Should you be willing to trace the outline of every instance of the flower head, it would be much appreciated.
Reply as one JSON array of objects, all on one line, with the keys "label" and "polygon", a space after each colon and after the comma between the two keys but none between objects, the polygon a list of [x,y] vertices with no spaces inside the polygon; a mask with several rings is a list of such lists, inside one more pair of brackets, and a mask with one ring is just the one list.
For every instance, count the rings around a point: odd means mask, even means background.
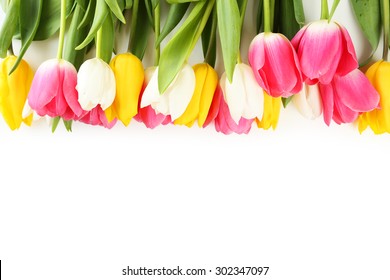
[{"label": "flower head", "polygon": [[302,77],[298,60],[295,50],[288,39],[284,35],[277,33],[268,33],[259,33],[252,41],[249,48],[248,58],[258,83],[267,93],[274,97],[287,97],[299,92],[302,87]]},{"label": "flower head", "polygon": [[82,108],[87,111],[90,111],[99,104],[104,111],[114,102],[116,91],[116,83],[114,73],[108,64],[99,58],[93,58],[85,61],[81,66],[77,75],[77,80],[78,100]]},{"label": "flower head", "polygon": [[187,107],[185,111],[179,118],[174,121],[174,124],[192,126],[196,119],[198,122],[199,128],[203,126],[206,120],[210,107],[212,103],[213,97],[218,84],[218,74],[209,64],[205,63],[201,63],[194,66],[193,67],[195,73],[196,83],[195,90],[191,100]]},{"label": "flower head", "polygon": [[342,26],[336,22],[325,20],[320,20],[308,24],[301,29],[294,37],[291,41],[297,52],[304,81],[309,84],[314,84],[318,82],[322,84],[329,84],[335,75],[342,76],[347,74],[358,67],[357,59],[353,43],[347,30]]},{"label": "flower head", "polygon": [[169,86],[165,92],[161,94],[158,89],[158,66],[155,70],[150,81],[146,87],[141,100],[141,109],[149,105],[158,113],[160,113],[166,116],[170,115],[173,122],[184,113],[193,96],[195,88],[196,82],[195,74],[193,68],[188,64],[184,64],[172,83]]},{"label": "flower head", "polygon": [[277,97],[277,98],[267,95],[269,94],[264,93],[264,110],[263,115],[261,119],[257,118],[256,117],[256,121],[258,128],[263,128],[261,129],[267,130],[272,127],[274,129],[276,129],[279,119],[282,101],[281,103],[281,97]]},{"label": "flower head", "polygon": [[118,55],[111,60],[110,66],[114,73],[116,82],[116,93],[114,102],[105,112],[109,120],[117,118],[126,126],[130,123],[131,119],[138,113],[138,101],[144,81],[144,71],[142,63],[137,57],[130,53],[127,53]]},{"label": "flower head", "polygon": [[252,119],[256,118],[261,118],[263,114],[264,99],[263,90],[257,83],[251,68],[247,65],[239,62],[235,67],[232,83],[229,82],[225,73],[221,76],[220,83],[221,89],[223,93],[224,99],[229,109],[230,115],[234,122],[238,124],[241,118]]},{"label": "flower head", "polygon": [[60,117],[66,120],[76,120],[85,114],[77,100],[78,94],[76,89],[77,77],[77,72],[74,66],[68,61],[61,59],[51,59],[42,63],[39,67],[34,77],[28,97],[28,104],[39,116]]},{"label": "flower head", "polygon": [[13,67],[17,59],[15,56],[9,56],[4,59],[0,65],[0,111],[4,119],[10,128],[10,129],[14,130],[19,128],[22,122],[30,125],[32,121],[32,114],[25,118],[22,115],[23,110],[34,75],[32,70],[26,61],[22,60],[16,70],[10,75],[8,74]]}]

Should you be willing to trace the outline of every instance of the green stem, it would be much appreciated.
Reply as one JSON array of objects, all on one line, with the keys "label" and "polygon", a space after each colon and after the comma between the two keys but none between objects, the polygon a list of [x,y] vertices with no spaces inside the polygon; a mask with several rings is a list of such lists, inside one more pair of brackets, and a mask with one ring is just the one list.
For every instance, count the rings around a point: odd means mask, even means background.
[{"label": "green stem", "polygon": [[383,53],[382,57],[384,61],[387,61],[388,57],[389,42],[390,14],[389,16],[390,11],[390,7],[389,0],[382,0],[383,18]]},{"label": "green stem", "polygon": [[96,38],[96,57],[101,59],[102,57],[102,41],[103,31],[101,26],[97,33]]},{"label": "green stem", "polygon": [[188,56],[187,54],[187,58],[191,52],[195,47],[197,42],[203,31],[205,26],[206,25],[212,10],[214,6],[215,0],[209,0],[209,2],[204,13],[201,21],[193,38],[193,40]]},{"label": "green stem", "polygon": [[139,6],[139,0],[135,0],[133,1],[132,14],[132,18],[130,35],[129,39],[128,48],[128,52],[132,51],[131,50],[132,39],[134,38],[137,26],[137,21]]},{"label": "green stem", "polygon": [[61,16],[60,25],[59,44],[58,48],[57,57],[58,59],[62,59],[63,55],[64,43],[65,34],[66,24],[66,0],[61,0]]},{"label": "green stem", "polygon": [[264,0],[263,4],[264,20],[264,32],[270,32],[272,31],[271,24],[271,13],[270,0]]},{"label": "green stem", "polygon": [[[160,4],[157,4],[154,11],[154,19],[155,37],[155,41],[156,43],[160,35]],[[160,44],[159,43],[156,47],[155,52],[155,60],[154,65],[157,66],[158,66],[160,58],[161,50]]]},{"label": "green stem", "polygon": [[326,20],[330,17],[329,16],[328,1],[326,0],[321,0],[321,19]]},{"label": "green stem", "polygon": [[334,0],[330,14],[329,18],[329,22],[333,16],[335,11],[336,11],[338,4],[339,6],[340,0]]}]

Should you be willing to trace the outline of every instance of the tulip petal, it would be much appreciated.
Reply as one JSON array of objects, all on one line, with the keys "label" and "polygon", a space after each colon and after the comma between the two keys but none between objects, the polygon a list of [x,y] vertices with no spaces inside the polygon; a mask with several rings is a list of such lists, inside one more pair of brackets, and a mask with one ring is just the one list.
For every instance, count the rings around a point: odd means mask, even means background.
[{"label": "tulip petal", "polygon": [[220,85],[218,85],[214,95],[213,98],[207,117],[205,121],[202,126],[204,128],[206,127],[213,121],[217,118],[219,112],[221,101],[221,100],[223,97],[222,89],[221,89]]},{"label": "tulip petal", "polygon": [[153,104],[159,102],[160,98],[160,95],[158,87],[158,67],[152,67],[154,68],[149,68],[145,71],[145,75],[149,81],[148,80],[147,85],[142,95],[140,106],[142,108]]},{"label": "tulip petal", "polygon": [[338,76],[335,76],[334,83],[336,90],[337,99],[340,99],[341,102],[352,110],[356,112],[365,112],[370,111],[378,107],[379,101],[379,94],[371,84],[365,75],[359,70],[355,68],[355,70],[346,75],[342,77]]},{"label": "tulip petal", "polygon": [[209,65],[207,65],[207,74],[202,91],[202,93],[199,106],[199,112],[198,123],[199,127],[203,127],[206,122],[207,117],[208,119],[209,112],[211,109],[212,104],[214,97],[218,84],[218,75],[216,71]]},{"label": "tulip petal", "polygon": [[256,35],[254,39],[252,41],[249,48],[248,55],[248,60],[253,70],[253,72],[257,81],[260,86],[261,87],[267,91],[269,91],[269,87],[267,82],[266,75],[262,69],[264,67],[265,61],[265,54],[264,37],[264,33],[259,33],[261,34]]},{"label": "tulip petal", "polygon": [[224,97],[232,118],[237,125],[244,111],[246,99],[245,94],[245,90],[243,78],[242,74],[240,70],[236,64],[235,69],[233,73],[233,78],[232,83],[229,82],[225,72],[222,76],[220,82],[221,87],[224,94]]},{"label": "tulip petal", "polygon": [[346,123],[350,123],[354,122],[357,118],[359,114],[358,112],[352,110],[344,104],[343,103],[339,98],[335,98],[334,101],[334,107],[333,120],[338,124]]},{"label": "tulip petal", "polygon": [[323,115],[325,124],[329,126],[333,116],[334,110],[334,95],[333,86],[332,84],[328,84],[324,85],[325,84],[319,84],[320,93],[323,106]]},{"label": "tulip petal", "polygon": [[73,65],[69,62],[64,60],[62,60],[60,65],[62,73],[63,73],[62,90],[67,104],[71,109],[76,116],[79,117],[84,113],[84,111],[81,107],[78,101],[78,93],[76,89],[77,83],[77,71]]},{"label": "tulip petal", "polygon": [[298,110],[302,116],[308,119],[315,119],[321,115],[322,111],[322,104],[321,97],[319,91],[318,85],[312,85],[304,84],[304,86],[300,93],[294,95],[293,100],[292,100],[295,106]]},{"label": "tulip petal", "polygon": [[244,64],[237,64],[241,69],[246,96],[246,100],[243,113],[243,117],[247,119],[259,118],[260,119],[262,118],[264,109],[264,92],[263,90],[256,81],[252,69],[248,65]]},{"label": "tulip petal", "polygon": [[342,38],[342,48],[343,52],[341,55],[336,74],[343,76],[349,73],[355,69],[359,67],[355,49],[351,38],[346,28],[336,23],[339,27],[342,33],[341,40]]},{"label": "tulip petal", "polygon": [[57,95],[60,88],[60,70],[58,66],[59,62],[57,59],[51,59],[42,63],[37,70],[33,80],[31,88],[28,97],[29,106],[35,111],[39,110],[43,108]]},{"label": "tulip petal", "polygon": [[185,111],[187,107],[190,102],[195,90],[196,80],[195,74],[193,68],[189,64],[185,64],[179,72],[175,79],[163,95],[167,95],[169,98],[169,115],[171,116],[171,120],[174,121],[182,115]]}]

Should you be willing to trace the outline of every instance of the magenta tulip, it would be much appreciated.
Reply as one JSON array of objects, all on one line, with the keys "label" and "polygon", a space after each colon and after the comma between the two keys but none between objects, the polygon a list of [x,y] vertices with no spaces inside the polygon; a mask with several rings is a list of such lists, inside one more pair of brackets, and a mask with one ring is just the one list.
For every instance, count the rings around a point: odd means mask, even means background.
[{"label": "magenta tulip", "polygon": [[297,52],[304,81],[311,85],[315,84],[319,82],[323,84],[329,84],[335,75],[344,76],[358,67],[356,54],[352,40],[347,30],[339,24],[328,20],[320,20],[308,24],[301,29],[292,39],[292,43]]},{"label": "magenta tulip", "polygon": [[91,110],[87,112],[88,113],[79,120],[79,121],[83,123],[95,126],[102,126],[106,128],[110,129],[115,126],[115,125],[117,121],[116,117],[113,121],[109,122],[104,112],[100,106],[101,105],[98,105]]},{"label": "magenta tulip", "polygon": [[34,77],[31,88],[28,95],[28,105],[40,116],[61,117],[66,120],[76,120],[86,114],[86,113],[81,107],[78,101],[78,93],[76,89],[77,79],[77,72],[74,66],[70,62],[60,59],[50,59],[41,64]]},{"label": "magenta tulip", "polygon": [[288,97],[299,92],[302,88],[302,77],[297,55],[294,48],[286,37],[278,33],[259,33],[252,41],[249,48],[248,59],[254,73],[257,81],[262,88],[270,95],[274,97]]},{"label": "magenta tulip", "polygon": [[380,97],[378,93],[363,73],[358,68],[346,75],[342,76],[336,75],[330,84],[319,84],[320,92],[323,105],[324,120],[327,125],[329,125],[332,118],[337,124],[354,122],[360,113],[368,112],[374,109],[378,108]]}]

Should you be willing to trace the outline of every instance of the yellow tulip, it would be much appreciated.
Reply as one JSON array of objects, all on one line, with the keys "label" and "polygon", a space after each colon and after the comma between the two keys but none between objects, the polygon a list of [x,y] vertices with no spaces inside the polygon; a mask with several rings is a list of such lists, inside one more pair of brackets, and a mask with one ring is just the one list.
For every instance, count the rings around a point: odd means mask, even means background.
[{"label": "yellow tulip", "polygon": [[9,56],[0,64],[0,111],[9,127],[13,130],[18,129],[23,121],[27,125],[31,125],[33,118],[32,114],[25,118],[22,117],[22,113],[32,82],[34,74],[28,63],[26,61],[22,60],[16,70],[10,75],[8,74],[13,67],[17,59],[15,56]]},{"label": "yellow tulip", "polygon": [[218,77],[217,73],[209,64],[205,63],[200,63],[193,66],[194,71],[196,79],[196,83],[195,90],[190,102],[185,111],[179,118],[174,121],[174,125],[185,125],[191,127],[198,118],[198,127],[202,127],[207,118],[208,114],[213,98],[216,89],[218,84]]},{"label": "yellow tulip", "polygon": [[378,92],[380,96],[379,108],[365,113],[361,114],[358,119],[358,127],[360,134],[369,126],[375,134],[381,134],[386,132],[390,133],[390,82],[389,78],[390,74],[390,62],[387,62],[380,60],[368,68],[366,75],[369,80],[374,87]]},{"label": "yellow tulip", "polygon": [[273,130],[274,128],[275,130],[278,123],[281,106],[281,97],[272,97],[266,93],[264,93],[264,111],[262,119],[260,120],[256,117],[256,122],[258,127],[267,130],[272,126]]},{"label": "yellow tulip", "polygon": [[141,61],[137,57],[130,53],[125,53],[115,56],[110,63],[110,66],[114,72],[116,83],[116,95],[113,104],[105,110],[105,113],[109,122],[117,118],[126,126],[128,126],[131,120],[138,112],[138,102],[144,81],[145,76],[144,73],[144,69]]}]

